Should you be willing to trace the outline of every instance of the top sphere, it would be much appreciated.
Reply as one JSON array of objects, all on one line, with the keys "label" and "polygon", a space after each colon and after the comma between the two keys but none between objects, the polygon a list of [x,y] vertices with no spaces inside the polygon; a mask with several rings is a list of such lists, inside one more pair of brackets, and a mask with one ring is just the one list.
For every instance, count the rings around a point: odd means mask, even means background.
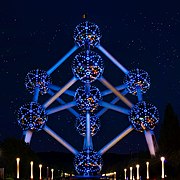
[{"label": "top sphere", "polygon": [[84,22],[83,22],[76,26],[75,30],[74,31],[74,35],[73,37],[76,44],[80,47],[89,46],[87,47],[91,46],[93,47],[98,45],[100,44],[100,40],[101,36],[99,27],[95,24],[91,22],[86,21]]}]

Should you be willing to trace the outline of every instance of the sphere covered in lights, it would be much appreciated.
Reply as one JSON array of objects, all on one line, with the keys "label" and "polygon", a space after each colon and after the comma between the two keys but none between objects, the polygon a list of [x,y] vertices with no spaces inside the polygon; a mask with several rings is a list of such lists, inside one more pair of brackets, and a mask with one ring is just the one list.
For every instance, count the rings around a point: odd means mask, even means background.
[{"label": "sphere covered in lights", "polygon": [[74,98],[77,104],[78,109],[83,113],[87,112],[88,111],[92,113],[96,110],[97,110],[98,106],[99,106],[98,101],[102,99],[101,94],[99,90],[99,89],[94,86],[91,86],[89,92],[90,93],[86,93],[85,87],[83,86],[82,86],[78,88],[75,93],[75,97]]},{"label": "sphere covered in lights", "polygon": [[[76,127],[77,131],[81,134],[79,135],[85,136],[86,134],[86,115],[80,115],[76,120]],[[95,115],[90,115],[90,128],[91,136],[93,136],[99,131],[100,127],[100,122],[99,118]]]},{"label": "sphere covered in lights", "polygon": [[156,107],[150,103],[148,103],[144,101],[142,101],[133,106],[133,107],[130,111],[129,120],[134,128],[136,129],[134,130],[140,131],[149,130],[153,130],[159,121],[159,113]]},{"label": "sphere covered in lights", "polygon": [[20,107],[17,113],[17,117],[18,123],[23,130],[33,130],[38,131],[42,129],[45,124],[47,120],[47,116],[45,111],[40,104],[34,102],[30,102]]},{"label": "sphere covered in lights", "polygon": [[87,149],[89,150],[84,150],[77,155],[75,156],[74,163],[75,170],[76,170],[78,174],[83,175],[95,175],[99,174],[102,168],[103,162],[101,155],[96,152],[92,150]]},{"label": "sphere covered in lights", "polygon": [[101,35],[99,27],[95,24],[91,22],[87,21],[86,21],[84,22],[83,22],[76,26],[74,31],[74,35],[73,37],[75,42],[79,47],[88,46],[92,46],[92,47],[96,46],[100,44],[100,41]]},{"label": "sphere covered in lights", "polygon": [[104,70],[104,64],[102,58],[97,53],[87,50],[89,51],[84,51],[76,55],[72,63],[72,70],[75,76],[84,83],[90,83],[94,81],[101,76]]},{"label": "sphere covered in lights", "polygon": [[52,83],[52,81],[50,77],[47,73],[46,71],[37,69],[35,70],[33,70],[28,73],[25,78],[25,84],[26,88],[29,92],[33,94],[35,90],[36,87],[40,88],[39,89],[39,93],[42,95],[47,93],[48,89],[48,85]]},{"label": "sphere covered in lights", "polygon": [[140,89],[141,93],[146,93],[146,92],[150,87],[150,78],[148,74],[148,73],[143,70],[139,69],[134,69],[130,71],[129,72],[125,77],[124,82],[127,86],[127,88],[129,92],[130,93],[134,95],[138,95],[137,94],[138,87]]}]

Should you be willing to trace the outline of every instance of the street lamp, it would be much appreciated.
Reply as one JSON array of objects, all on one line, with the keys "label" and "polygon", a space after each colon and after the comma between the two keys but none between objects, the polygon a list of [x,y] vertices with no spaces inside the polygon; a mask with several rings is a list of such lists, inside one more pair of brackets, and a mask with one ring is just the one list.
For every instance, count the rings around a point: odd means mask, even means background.
[{"label": "street lamp", "polygon": [[130,180],[134,179],[133,178],[132,173],[133,168],[131,166],[130,169]]},{"label": "street lamp", "polygon": [[17,179],[19,179],[19,166],[20,158],[16,158],[17,164]]},{"label": "street lamp", "polygon": [[51,169],[51,180],[53,180],[53,175],[54,169]]},{"label": "street lamp", "polygon": [[31,168],[31,174],[30,179],[33,180],[33,161],[30,162]]},{"label": "street lamp", "polygon": [[39,179],[42,180],[42,176],[41,172],[42,168],[42,164],[39,164],[39,171],[40,169]]},{"label": "street lamp", "polygon": [[126,180],[127,178],[127,174],[126,176],[127,170],[128,169],[124,169],[124,179]]},{"label": "street lamp", "polygon": [[162,175],[161,176],[163,180],[165,176],[164,175],[164,165],[165,157],[161,157],[162,165]]},{"label": "street lamp", "polygon": [[138,164],[136,165],[137,171],[137,180],[139,180],[140,179],[139,174],[139,169],[140,165]]},{"label": "street lamp", "polygon": [[146,179],[149,179],[149,162],[146,162],[147,170]]}]

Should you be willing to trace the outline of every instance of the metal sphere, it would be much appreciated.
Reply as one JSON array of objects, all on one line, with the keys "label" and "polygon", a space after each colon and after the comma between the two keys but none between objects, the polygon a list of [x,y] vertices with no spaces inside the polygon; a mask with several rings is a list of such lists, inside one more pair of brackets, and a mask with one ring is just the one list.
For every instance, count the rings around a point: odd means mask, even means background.
[{"label": "metal sphere", "polygon": [[46,71],[37,69],[35,70],[33,70],[28,73],[25,78],[25,84],[26,88],[29,92],[33,94],[35,90],[36,87],[40,88],[39,89],[39,93],[42,95],[47,93],[48,89],[48,85],[52,83],[52,81],[50,77],[47,73]]},{"label": "metal sphere", "polygon": [[86,46],[92,46],[92,47],[96,46],[100,44],[100,41],[101,35],[99,27],[95,24],[91,22],[86,21],[84,22],[83,22],[76,26],[74,31],[74,35],[73,37],[75,42],[79,47]]},{"label": "metal sphere", "polygon": [[[80,115],[76,120],[76,127],[77,131],[81,134],[79,135],[85,136],[86,134],[86,116],[84,115]],[[90,118],[90,126],[91,136],[93,136],[99,131],[100,127],[100,122],[99,118],[95,115],[91,115]]]},{"label": "metal sphere", "polygon": [[17,113],[17,120],[20,127],[24,130],[33,130],[38,131],[42,129],[45,124],[47,120],[47,116],[45,111],[43,107],[39,104],[35,102],[30,102],[20,107]]},{"label": "metal sphere", "polygon": [[101,155],[96,152],[92,150],[88,149],[89,150],[84,150],[77,155],[75,156],[74,160],[74,164],[75,170],[76,170],[78,174],[83,175],[95,175],[99,174],[102,168],[103,162]]},{"label": "metal sphere", "polygon": [[158,110],[155,106],[150,103],[148,103],[144,101],[140,102],[139,102],[135,105],[133,107],[130,112],[129,119],[129,120],[134,128],[136,129],[134,130],[140,131],[149,130],[153,130],[159,121],[159,114]]},{"label": "metal sphere", "polygon": [[146,92],[150,87],[150,78],[147,72],[143,70],[139,69],[134,69],[130,71],[129,72],[125,77],[124,82],[126,85],[127,83],[127,88],[129,92],[130,93],[134,95],[137,95],[137,88],[139,87],[142,93],[146,93]]},{"label": "metal sphere", "polygon": [[84,83],[90,83],[94,81],[101,76],[104,70],[104,64],[102,58],[96,53],[92,51],[86,50],[88,51],[84,51],[76,55],[72,63],[72,70],[74,75],[80,80]]},{"label": "metal sphere", "polygon": [[102,99],[101,94],[99,90],[99,89],[94,86],[91,86],[90,90],[88,94],[86,93],[85,88],[86,87],[82,86],[78,88],[75,93],[75,97],[74,98],[77,104],[78,109],[83,113],[87,112],[88,111],[92,113],[96,110],[97,110],[98,106],[99,106],[98,101]]}]

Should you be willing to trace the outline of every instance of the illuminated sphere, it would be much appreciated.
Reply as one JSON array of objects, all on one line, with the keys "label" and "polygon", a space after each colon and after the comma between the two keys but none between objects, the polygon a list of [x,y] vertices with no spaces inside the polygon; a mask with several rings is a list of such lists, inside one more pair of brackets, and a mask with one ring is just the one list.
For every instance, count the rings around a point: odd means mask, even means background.
[{"label": "illuminated sphere", "polygon": [[73,37],[75,42],[79,47],[92,46],[92,47],[96,46],[100,44],[100,41],[101,35],[99,27],[95,24],[91,22],[86,21],[84,22],[83,22],[76,26],[74,31],[74,35]]},{"label": "illuminated sphere", "polygon": [[39,104],[35,102],[30,102],[20,107],[17,113],[17,118],[19,126],[24,130],[33,130],[38,131],[42,129],[45,124],[47,120],[47,116],[45,111],[40,104]]},{"label": "illuminated sphere", "polygon": [[134,95],[137,95],[137,87],[139,87],[142,93],[146,93],[146,92],[150,87],[150,78],[148,74],[148,73],[143,70],[139,69],[134,69],[130,71],[129,72],[125,77],[124,82],[127,86],[127,88],[129,92],[130,93]]},{"label": "illuminated sphere", "polygon": [[29,92],[33,94],[36,87],[40,88],[39,89],[39,93],[42,95],[47,93],[48,89],[48,85],[52,83],[50,76],[48,75],[46,71],[37,69],[35,70],[33,70],[28,73],[25,78],[25,84],[26,88]]},{"label": "illuminated sphere", "polygon": [[74,160],[74,164],[75,170],[76,170],[78,174],[83,175],[95,175],[99,174],[102,168],[103,162],[101,155],[96,152],[92,150],[91,150],[87,149],[89,150],[84,150],[77,155],[75,156]]},{"label": "illuminated sphere", "polygon": [[99,90],[99,89],[94,86],[91,86],[90,88],[90,92],[87,94],[85,90],[85,88],[86,87],[82,86],[78,88],[75,93],[75,97],[74,98],[77,104],[78,109],[83,113],[85,113],[87,111],[91,112],[91,113],[95,111],[95,109],[96,111],[99,105],[98,102],[102,99],[101,94]]},{"label": "illuminated sphere", "polygon": [[84,51],[76,55],[72,63],[72,70],[75,76],[84,83],[90,83],[94,81],[101,76],[104,70],[104,64],[102,58],[96,53],[92,51]]},{"label": "illuminated sphere", "polygon": [[[77,131],[81,134],[79,135],[85,136],[86,134],[86,115],[80,115],[76,120],[76,127]],[[91,115],[90,118],[90,124],[91,136],[93,136],[99,131],[100,127],[100,122],[99,118],[95,115]]]},{"label": "illuminated sphere", "polygon": [[140,131],[149,130],[153,130],[155,126],[156,126],[159,121],[159,113],[156,107],[150,103],[148,103],[144,101],[140,102],[139,102],[135,105],[133,107],[130,111],[129,120],[134,128],[136,129],[134,130]]}]

